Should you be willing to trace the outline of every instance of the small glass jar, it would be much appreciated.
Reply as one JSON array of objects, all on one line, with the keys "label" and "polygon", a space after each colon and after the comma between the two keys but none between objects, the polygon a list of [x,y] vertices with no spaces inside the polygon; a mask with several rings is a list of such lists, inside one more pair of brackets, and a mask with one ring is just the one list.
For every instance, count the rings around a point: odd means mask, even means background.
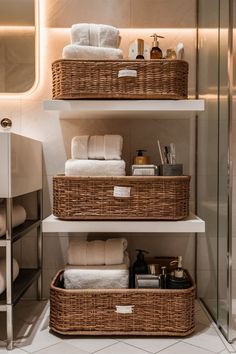
[{"label": "small glass jar", "polygon": [[173,48],[169,48],[168,50],[167,48],[166,55],[166,59],[170,59],[175,60],[177,58],[175,50]]}]

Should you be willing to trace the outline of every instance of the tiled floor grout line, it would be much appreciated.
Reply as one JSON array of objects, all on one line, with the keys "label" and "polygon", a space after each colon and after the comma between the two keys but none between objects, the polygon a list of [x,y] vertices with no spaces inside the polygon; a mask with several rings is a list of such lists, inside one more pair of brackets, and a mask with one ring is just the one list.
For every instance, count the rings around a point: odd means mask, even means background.
[{"label": "tiled floor grout line", "polygon": [[[98,350],[91,353],[92,354],[98,353],[106,348],[112,347],[113,346],[117,344],[118,343],[125,343],[121,341],[117,341],[117,343],[114,343],[103,348]],[[143,350],[144,353],[150,354],[150,352],[146,350]],[[128,345],[130,344],[126,343],[124,344]],[[139,346],[138,349],[140,349],[141,351],[141,349]],[[133,347],[132,345],[129,346]],[[137,347],[135,347],[136,348],[137,350]]]},{"label": "tiled floor grout line", "polygon": [[171,347],[172,347],[181,342],[181,340],[178,340],[177,342],[167,346],[167,347],[164,348],[154,353],[155,354],[161,353],[162,351]]},{"label": "tiled floor grout line", "polygon": [[[23,349],[18,347],[16,348],[22,350],[28,354],[31,354],[40,353],[40,351],[44,350],[57,345],[62,342],[58,342],[58,343],[53,344],[35,351],[28,351],[25,349]],[[60,354],[59,352],[58,354]],[[90,354],[89,352],[88,354]]]},{"label": "tiled floor grout line", "polygon": [[[99,351],[100,351],[113,346],[117,344],[118,343],[120,342],[118,341],[115,343],[114,343],[107,345],[100,349],[90,352],[87,353],[92,354],[99,353]],[[84,350],[84,349],[77,347],[79,346],[74,346],[74,345],[70,343],[73,347],[78,348],[76,349]],[[85,351],[86,353],[86,350]]]},{"label": "tiled floor grout line", "polygon": [[203,346],[198,346],[198,345],[187,342],[186,342],[183,340],[181,340],[182,343],[190,345],[199,349],[203,349],[204,350],[209,351],[209,353],[213,353],[215,354],[219,353],[219,352],[211,350],[210,349]]}]

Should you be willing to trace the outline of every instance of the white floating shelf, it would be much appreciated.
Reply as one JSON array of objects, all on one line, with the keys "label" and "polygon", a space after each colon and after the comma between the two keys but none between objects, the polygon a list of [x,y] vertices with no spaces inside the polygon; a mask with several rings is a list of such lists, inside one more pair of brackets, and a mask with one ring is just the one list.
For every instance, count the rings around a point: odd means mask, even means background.
[{"label": "white floating shelf", "polygon": [[44,110],[55,111],[60,111],[60,118],[79,118],[75,113],[82,112],[159,112],[177,112],[175,111],[183,112],[187,112],[204,111],[205,107],[205,101],[202,99],[197,100],[191,99],[186,100],[44,100],[43,105]]},{"label": "white floating shelf", "polygon": [[51,215],[42,221],[42,231],[46,233],[59,232],[59,233],[88,232],[110,232],[145,233],[200,233],[205,232],[205,222],[194,214],[191,214],[188,218],[178,221],[124,221],[126,220],[120,221],[67,221],[61,220]]}]

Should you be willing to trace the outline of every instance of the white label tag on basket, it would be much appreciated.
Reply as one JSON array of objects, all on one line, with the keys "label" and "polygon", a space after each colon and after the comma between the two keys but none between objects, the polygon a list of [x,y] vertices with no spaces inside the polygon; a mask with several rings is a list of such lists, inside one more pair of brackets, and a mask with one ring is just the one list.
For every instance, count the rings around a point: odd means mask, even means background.
[{"label": "white label tag on basket", "polygon": [[126,187],[114,186],[113,196],[116,197],[126,198],[130,197],[131,189],[131,187]]},{"label": "white label tag on basket", "polygon": [[115,312],[118,313],[125,314],[134,312],[133,311],[133,309],[134,305],[120,306],[122,305],[116,305],[116,309]]},{"label": "white label tag on basket", "polygon": [[118,78],[123,77],[137,77],[137,70],[129,69],[121,69],[123,70],[119,70],[118,74]]}]

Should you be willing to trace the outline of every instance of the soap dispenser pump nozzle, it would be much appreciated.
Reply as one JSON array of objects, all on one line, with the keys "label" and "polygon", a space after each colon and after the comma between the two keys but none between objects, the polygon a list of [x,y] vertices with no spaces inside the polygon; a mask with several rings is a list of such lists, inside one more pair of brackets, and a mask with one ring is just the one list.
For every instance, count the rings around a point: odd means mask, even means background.
[{"label": "soap dispenser pump nozzle", "polygon": [[170,265],[172,265],[177,264],[177,268],[174,271],[174,276],[177,278],[183,278],[184,274],[184,269],[183,271],[182,264],[183,258],[182,256],[178,256],[177,259],[171,262],[170,261]]},{"label": "soap dispenser pump nozzle", "polygon": [[136,249],[137,253],[138,251],[137,258],[139,261],[141,260],[142,262],[144,259],[144,253],[148,254],[149,252],[145,250],[140,249]]},{"label": "soap dispenser pump nozzle", "polygon": [[158,38],[165,38],[165,37],[158,35],[155,33],[149,37],[154,37],[154,42],[153,40],[152,47],[155,48],[153,47],[158,47],[159,45]]}]

